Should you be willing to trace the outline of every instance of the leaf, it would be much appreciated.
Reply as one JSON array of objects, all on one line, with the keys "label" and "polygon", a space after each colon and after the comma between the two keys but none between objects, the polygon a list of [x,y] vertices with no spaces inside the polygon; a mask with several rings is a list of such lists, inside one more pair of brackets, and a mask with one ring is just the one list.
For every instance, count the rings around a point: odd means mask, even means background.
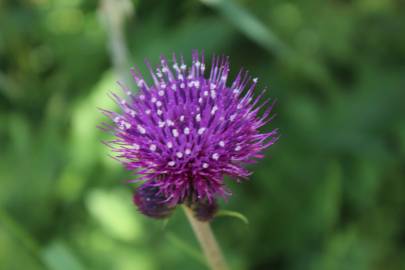
[{"label": "leaf", "polygon": [[131,194],[125,189],[118,189],[110,191],[99,189],[93,189],[86,198],[86,205],[90,214],[103,228],[110,235],[120,240],[129,241],[139,240],[142,236],[141,228],[141,224],[135,209],[128,198],[131,198]]},{"label": "leaf", "polygon": [[80,270],[85,269],[78,259],[66,245],[59,241],[57,242],[53,242],[42,251],[42,256],[45,263],[49,269],[56,270]]},{"label": "leaf", "polygon": [[[32,235],[20,224],[10,215],[6,211],[0,207],[0,260],[2,268],[9,269],[4,265],[8,265],[7,260],[14,265],[12,261],[12,257],[5,260],[7,255],[5,254],[12,254],[16,252],[18,247],[18,253],[20,258],[25,258],[26,261],[22,262],[14,262],[16,263],[24,265],[29,265],[34,268],[35,262],[44,267],[44,263],[41,257],[40,250],[40,245]],[[31,256],[36,262],[27,259]],[[6,236],[7,238],[10,241],[6,241]]]},{"label": "leaf", "polygon": [[197,261],[198,261],[203,264],[206,265],[206,261],[199,251],[184,241],[179,238],[174,234],[172,233],[168,233],[166,237],[171,243],[179,249],[186,253],[191,257]]},{"label": "leaf", "polygon": [[216,9],[242,33],[262,47],[273,53],[278,54],[286,53],[289,49],[286,44],[283,43],[274,32],[270,30],[268,26],[265,25],[254,16],[234,1],[224,0],[201,0],[204,4],[211,6]]},{"label": "leaf", "polygon": [[232,217],[238,219],[247,225],[249,224],[247,217],[240,213],[235,211],[225,210],[219,210],[217,214],[214,216],[219,217],[223,216]]}]

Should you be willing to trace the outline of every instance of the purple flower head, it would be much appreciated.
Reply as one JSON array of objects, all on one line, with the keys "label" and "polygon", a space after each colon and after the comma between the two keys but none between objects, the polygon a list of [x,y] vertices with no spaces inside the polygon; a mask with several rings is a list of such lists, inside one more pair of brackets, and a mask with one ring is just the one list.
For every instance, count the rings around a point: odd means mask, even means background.
[{"label": "purple flower head", "polygon": [[[216,198],[230,196],[230,191],[225,187],[224,176],[228,175],[237,181],[245,179],[251,174],[243,166],[263,156],[263,150],[275,143],[278,137],[277,130],[262,134],[258,129],[270,121],[271,105],[266,101],[258,105],[263,93],[257,96],[252,95],[258,79],[251,79],[247,73],[241,70],[232,83],[228,84],[229,62],[226,57],[213,57],[211,69],[207,70],[204,56],[194,52],[192,56],[192,64],[188,67],[181,56],[179,62],[174,54],[171,62],[162,56],[160,66],[154,71],[147,62],[154,84],[148,84],[137,68],[131,70],[135,82],[139,91],[135,94],[122,85],[127,98],[123,99],[113,94],[114,98],[122,109],[121,113],[103,111],[116,124],[108,127],[114,131],[116,139],[109,144],[117,153],[117,157],[129,170],[137,170],[138,180],[145,181],[135,194],[134,200],[141,212],[150,216],[165,217],[173,206],[182,203],[190,205],[212,205],[216,210]],[[148,201],[160,204],[159,208]],[[156,209],[162,209],[162,213],[158,213]],[[263,107],[264,113],[258,114]]]}]

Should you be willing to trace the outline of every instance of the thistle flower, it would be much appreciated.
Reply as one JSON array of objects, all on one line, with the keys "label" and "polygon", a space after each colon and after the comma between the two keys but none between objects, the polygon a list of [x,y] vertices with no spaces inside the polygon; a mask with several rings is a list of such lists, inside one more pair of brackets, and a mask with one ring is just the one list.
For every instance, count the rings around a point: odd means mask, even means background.
[{"label": "thistle flower", "polygon": [[[213,57],[209,76],[205,76],[206,68],[204,56],[194,52],[192,56],[192,64],[188,68],[182,56],[179,62],[174,54],[172,62],[162,56],[160,66],[154,71],[147,62],[154,83],[149,85],[136,67],[131,72],[138,89],[136,95],[124,85],[120,84],[128,98],[124,99],[112,94],[122,111],[121,113],[103,111],[113,120],[114,125],[103,124],[114,131],[116,139],[108,143],[117,154],[117,158],[130,170],[136,170],[139,178],[135,180],[145,182],[135,191],[134,202],[143,214],[156,218],[167,217],[177,204],[185,203],[195,209],[196,216],[203,220],[209,220],[217,209],[216,198],[221,197],[226,198],[231,194],[224,182],[224,175],[229,176],[237,181],[247,179],[251,173],[243,166],[263,157],[263,150],[275,143],[278,137],[276,130],[266,133],[260,133],[259,128],[271,120],[270,113],[272,107],[267,101],[258,105],[263,93],[255,97],[253,93],[258,79],[251,79],[247,73],[241,70],[231,84],[227,84],[229,71],[229,60],[224,57]],[[259,110],[265,107],[264,113],[259,116]]]}]

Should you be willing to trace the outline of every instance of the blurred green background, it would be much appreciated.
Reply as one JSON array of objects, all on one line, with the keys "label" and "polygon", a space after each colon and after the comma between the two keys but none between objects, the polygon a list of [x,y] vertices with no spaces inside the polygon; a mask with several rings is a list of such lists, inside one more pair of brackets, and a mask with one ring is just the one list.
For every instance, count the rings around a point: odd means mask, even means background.
[{"label": "blurred green background", "polygon": [[[269,150],[264,160],[250,167],[254,172],[250,181],[240,185],[229,182],[235,195],[222,207],[243,213],[250,221],[249,225],[229,217],[214,219],[213,226],[232,269],[309,269],[322,270],[405,269],[405,2],[397,0],[361,0],[251,1],[245,0],[129,1],[115,0],[113,5],[100,9],[100,1],[72,0],[1,0],[0,5],[0,269],[39,269],[62,270],[98,269],[206,269],[193,235],[183,213],[179,209],[164,229],[161,221],[150,220],[138,214],[131,202],[131,187],[125,183],[132,175],[108,156],[108,149],[99,142],[108,136],[95,127],[104,119],[96,107],[115,108],[107,95],[110,90],[119,91],[115,82],[127,65],[137,64],[143,68],[143,58],[157,64],[160,53],[182,52],[188,57],[193,49],[204,49],[207,55],[222,53],[230,56],[233,75],[243,66],[260,79],[260,87],[268,87],[267,95],[278,99],[276,120],[267,128],[280,127],[282,139]],[[116,50],[112,61],[109,46],[118,46]],[[126,40],[119,33],[123,28]]]}]

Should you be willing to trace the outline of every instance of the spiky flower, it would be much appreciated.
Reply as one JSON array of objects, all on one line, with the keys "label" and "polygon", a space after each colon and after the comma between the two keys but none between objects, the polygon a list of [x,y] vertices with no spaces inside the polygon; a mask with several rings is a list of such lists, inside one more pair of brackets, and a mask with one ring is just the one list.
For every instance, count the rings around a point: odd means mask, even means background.
[{"label": "spiky flower", "polygon": [[[207,71],[204,56],[194,52],[192,56],[192,64],[188,67],[181,56],[179,63],[174,54],[171,63],[163,56],[160,65],[155,72],[147,62],[154,83],[149,85],[137,69],[130,70],[139,91],[135,94],[122,84],[120,85],[128,97],[124,100],[113,93],[114,98],[122,109],[121,113],[104,111],[116,124],[108,127],[114,131],[116,139],[108,144],[118,153],[117,157],[129,170],[137,170],[138,180],[145,181],[136,192],[134,200],[141,212],[151,217],[167,217],[176,204],[186,203],[202,214],[207,221],[206,213],[215,212],[217,198],[231,195],[224,182],[225,175],[239,181],[247,178],[251,173],[242,166],[264,156],[262,151],[277,141],[277,129],[267,133],[260,133],[259,128],[271,120],[270,116],[271,106],[266,102],[258,104],[264,92],[254,98],[253,93],[258,79],[251,79],[247,73],[241,70],[231,84],[227,84],[229,71],[229,60],[224,57],[213,57],[212,64],[208,77],[204,75]],[[264,108],[264,114],[259,115],[260,108]]]}]

